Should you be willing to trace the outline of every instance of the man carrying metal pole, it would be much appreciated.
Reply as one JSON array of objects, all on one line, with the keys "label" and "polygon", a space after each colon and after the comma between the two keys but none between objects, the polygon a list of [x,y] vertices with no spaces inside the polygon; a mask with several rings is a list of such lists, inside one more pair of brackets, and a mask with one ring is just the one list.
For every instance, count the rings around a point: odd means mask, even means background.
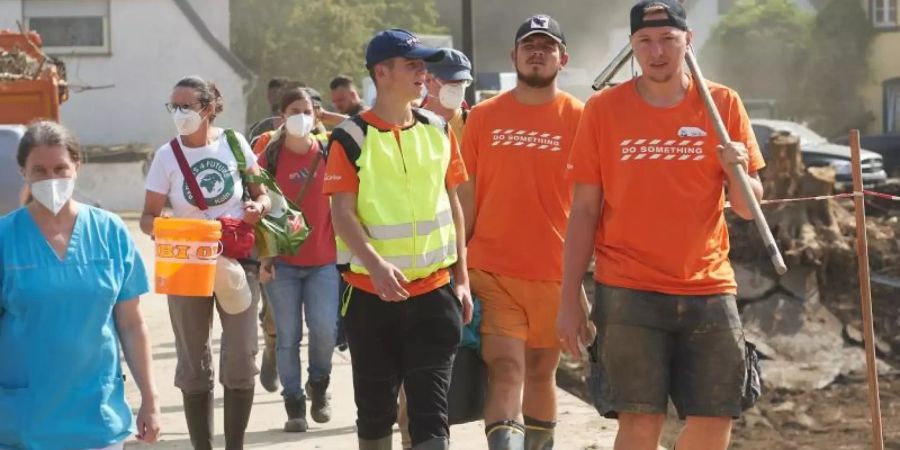
[{"label": "man carrying metal pole", "polygon": [[678,450],[727,449],[733,418],[740,416],[747,369],[743,333],[736,305],[734,272],[728,260],[729,244],[724,214],[725,188],[735,214],[750,220],[753,202],[737,188],[742,170],[757,201],[763,196],[757,173],[764,165],[746,113],[735,91],[711,83],[712,97],[733,142],[723,144],[684,61],[692,38],[683,7],[675,0],[641,0],[631,11],[631,44],[643,75],[595,95],[587,104],[579,126],[570,163],[570,174],[576,185],[565,245],[562,303],[557,323],[564,350],[580,357],[579,343],[587,343],[587,323],[579,301],[580,283],[595,248],[597,281],[592,319],[598,330],[592,356],[600,373],[595,389],[597,407],[605,417],[619,417],[616,450],[656,450],[670,397],[686,424],[675,445]]}]

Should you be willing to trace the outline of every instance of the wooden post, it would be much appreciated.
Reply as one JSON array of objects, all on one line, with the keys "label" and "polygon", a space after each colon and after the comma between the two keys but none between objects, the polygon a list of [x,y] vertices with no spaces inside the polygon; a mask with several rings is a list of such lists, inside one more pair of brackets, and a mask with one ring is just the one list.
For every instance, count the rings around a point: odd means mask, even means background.
[{"label": "wooden post", "polygon": [[873,436],[873,448],[877,450],[884,450],[883,432],[879,392],[872,305],[865,214],[865,206],[863,194],[862,174],[860,160],[860,142],[858,130],[851,130],[849,141],[851,147],[852,167],[856,224],[856,229],[859,281],[864,331],[863,329],[867,367],[869,399]]}]

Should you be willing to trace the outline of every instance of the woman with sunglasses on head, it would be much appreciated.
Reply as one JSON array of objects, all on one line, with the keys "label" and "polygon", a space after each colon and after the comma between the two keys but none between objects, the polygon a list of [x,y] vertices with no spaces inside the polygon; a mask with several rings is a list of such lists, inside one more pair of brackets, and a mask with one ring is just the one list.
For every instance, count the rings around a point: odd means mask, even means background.
[{"label": "woman with sunglasses on head", "polygon": [[[159,410],[152,378],[150,345],[139,305],[139,298],[150,289],[145,269],[126,226],[117,215],[71,200],[81,161],[80,147],[74,136],[61,125],[47,120],[30,124],[19,145],[17,160],[31,194],[27,204],[0,219],[0,448],[120,450],[131,434],[148,444],[156,441],[159,431]],[[142,396],[136,420],[126,400],[119,345]]]},{"label": "woman with sunglasses on head", "polygon": [[[222,97],[215,85],[194,75],[179,81],[174,87],[168,107],[179,136],[157,150],[147,176],[145,205],[140,228],[149,235],[153,235],[153,221],[161,216],[167,200],[171,203],[174,217],[225,221],[226,218],[256,224],[272,206],[264,187],[257,183],[248,183],[249,199],[242,198],[245,190],[238,157],[245,162],[247,175],[251,177],[260,173],[255,156],[245,138],[237,132],[212,126],[216,116],[224,110]],[[239,261],[246,275],[251,298],[198,297],[168,296],[170,317],[176,340],[177,363],[175,385],[182,390],[184,410],[191,442],[195,449],[211,449],[213,432],[213,398],[214,376],[210,344],[213,308],[217,308],[222,326],[220,369],[220,381],[225,388],[224,409],[224,430],[227,449],[241,449],[252,405],[257,368],[255,358],[258,351],[256,317],[259,298],[258,265],[247,256]],[[195,180],[185,179],[185,173],[193,174]]]}]

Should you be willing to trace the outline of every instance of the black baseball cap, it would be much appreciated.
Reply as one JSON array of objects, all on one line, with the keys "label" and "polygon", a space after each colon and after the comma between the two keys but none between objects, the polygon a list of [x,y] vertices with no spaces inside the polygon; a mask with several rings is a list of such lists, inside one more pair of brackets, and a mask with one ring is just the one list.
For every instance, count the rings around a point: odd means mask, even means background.
[{"label": "black baseball cap", "polygon": [[366,65],[370,68],[378,63],[394,57],[403,57],[411,59],[419,59],[428,62],[436,62],[442,60],[445,52],[441,49],[427,47],[421,44],[418,38],[409,31],[401,29],[388,29],[378,33],[370,40],[366,52]]},{"label": "black baseball cap", "polygon": [[[641,0],[632,7],[630,14],[631,33],[633,34],[641,29],[651,27],[661,27],[670,26],[684,31],[688,31],[688,28],[685,9],[678,0]],[[668,17],[666,19],[648,20],[643,19],[649,9],[655,7],[662,8]]]},{"label": "black baseball cap", "polygon": [[558,22],[548,15],[541,14],[529,17],[518,29],[515,38],[517,44],[526,37],[536,34],[543,34],[552,38],[562,45],[566,45],[566,39]]}]

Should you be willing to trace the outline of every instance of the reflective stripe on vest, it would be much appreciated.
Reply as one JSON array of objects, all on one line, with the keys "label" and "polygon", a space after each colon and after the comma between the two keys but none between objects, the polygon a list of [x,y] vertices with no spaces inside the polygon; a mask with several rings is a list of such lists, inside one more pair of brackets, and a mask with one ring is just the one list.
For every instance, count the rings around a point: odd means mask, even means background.
[{"label": "reflective stripe on vest", "polygon": [[[456,241],[451,241],[445,246],[434,250],[423,255],[414,256],[383,256],[382,259],[398,268],[405,273],[408,270],[414,269],[418,267],[425,267],[440,263],[448,258],[457,256]],[[362,265],[362,261],[354,255],[348,250],[344,250],[337,252],[338,264]]]},{"label": "reflective stripe on vest", "polygon": [[[360,184],[357,199],[357,213],[371,245],[384,260],[396,266],[410,280],[423,278],[456,262],[457,258],[455,227],[445,184],[451,149],[449,140],[439,120],[416,112],[418,123],[409,128],[398,131],[382,131],[361,121],[347,120],[333,132],[332,138],[340,141],[357,167]],[[337,238],[338,264],[349,264],[351,272],[365,274],[369,273],[341,239]],[[357,152],[355,159],[350,155]],[[399,145],[395,133],[399,135]]]}]

